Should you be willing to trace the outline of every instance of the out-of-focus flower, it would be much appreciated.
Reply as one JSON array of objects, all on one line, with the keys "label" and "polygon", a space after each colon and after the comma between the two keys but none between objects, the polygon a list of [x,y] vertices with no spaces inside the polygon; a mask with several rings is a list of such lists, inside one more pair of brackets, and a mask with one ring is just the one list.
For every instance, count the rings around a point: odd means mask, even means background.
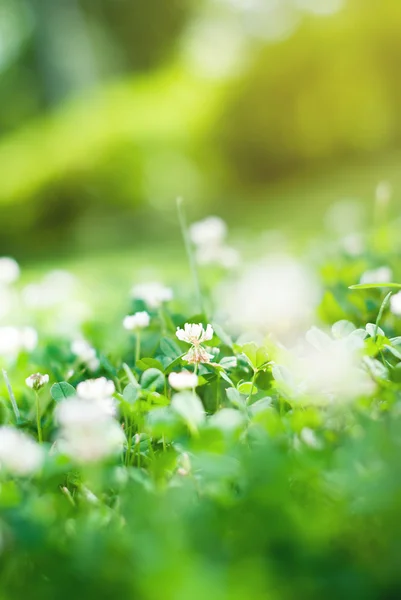
[{"label": "out-of-focus flower", "polygon": [[44,458],[43,451],[39,445],[34,440],[24,433],[9,426],[0,426],[0,469],[4,469],[11,474],[17,476],[28,476],[33,474],[41,468]]},{"label": "out-of-focus flower", "polygon": [[227,225],[220,217],[214,216],[210,216],[202,220],[192,224],[189,229],[190,237],[193,243],[198,246],[218,246],[225,240],[227,233]]},{"label": "out-of-focus flower", "polygon": [[319,299],[318,286],[310,271],[301,263],[290,256],[281,254],[271,256],[264,260],[249,266],[240,278],[220,288],[216,300],[222,318],[226,318],[232,326],[247,331],[281,334],[287,334],[304,327],[310,323],[314,308]]},{"label": "out-of-focus flower", "polygon": [[151,308],[155,309],[160,307],[165,302],[171,301],[173,298],[173,290],[157,282],[152,282],[135,285],[132,289],[131,294],[133,298],[142,300]]},{"label": "out-of-focus flower", "polygon": [[71,348],[71,352],[76,355],[80,362],[86,365],[89,370],[93,372],[97,370],[100,366],[100,362],[96,355],[96,351],[86,340],[79,339],[72,341]]},{"label": "out-of-focus flower", "polygon": [[391,199],[392,193],[392,188],[391,184],[387,181],[381,181],[376,188],[376,201],[377,205],[381,208],[386,208],[389,203]]},{"label": "out-of-focus flower", "polygon": [[103,410],[106,415],[114,416],[116,413],[116,404],[113,395],[115,391],[114,383],[110,380],[108,380],[104,377],[99,377],[101,378],[87,380],[79,383],[76,389],[78,399],[90,403],[96,404]]},{"label": "out-of-focus flower", "polygon": [[287,390],[294,398],[298,398],[301,402],[324,403],[335,401],[350,401],[359,397],[372,394],[375,388],[375,384],[363,364],[361,350],[366,332],[359,330],[345,332],[343,336],[337,335],[335,339],[314,326],[306,335],[306,343],[302,343],[288,354],[286,363],[280,367],[273,367],[273,375],[282,390]]},{"label": "out-of-focus flower", "polygon": [[220,246],[207,246],[198,247],[196,251],[196,256],[197,262],[201,265],[217,264],[226,269],[231,269],[237,267],[240,262],[240,257],[239,252],[235,249],[225,245]]},{"label": "out-of-focus flower", "polygon": [[401,316],[401,291],[390,297],[390,309],[392,313],[398,316]]},{"label": "out-of-focus flower", "polygon": [[0,356],[11,358],[16,358],[21,352],[25,351],[30,352],[34,350],[37,344],[38,338],[36,330],[30,327],[25,327],[21,328],[9,326],[0,327]]},{"label": "out-of-focus flower", "polygon": [[391,282],[392,278],[392,270],[387,266],[382,266],[378,268],[373,270],[368,270],[361,275],[360,282],[362,284],[367,284],[386,283]]},{"label": "out-of-focus flower", "polygon": [[124,318],[123,322],[123,326],[126,330],[130,331],[145,328],[149,326],[150,320],[150,315],[145,311],[140,311],[142,312],[137,312],[133,315],[129,315]]},{"label": "out-of-focus flower", "polygon": [[28,284],[23,290],[22,295],[26,306],[31,309],[40,310],[48,309],[63,304],[67,301],[70,301],[76,287],[76,278],[67,271],[59,270],[54,270],[45,275],[42,280],[37,283]]},{"label": "out-of-focus flower", "polygon": [[97,402],[88,401],[77,398],[66,400],[60,403],[56,410],[56,419],[60,426],[60,430],[57,440],[57,447],[60,452],[65,454],[80,464],[99,462],[122,451],[125,437],[119,424],[108,414],[102,408]]},{"label": "out-of-focus flower", "polygon": [[186,476],[190,474],[191,468],[191,462],[188,453],[184,452],[179,456],[177,461],[178,465],[177,474],[181,476]]},{"label": "out-of-focus flower", "polygon": [[20,274],[20,269],[18,263],[14,259],[7,257],[0,257],[0,285],[9,285],[15,282],[19,278]]},{"label": "out-of-focus flower", "polygon": [[196,374],[185,371],[180,372],[171,372],[169,375],[168,380],[171,387],[177,391],[181,391],[196,388],[198,384],[198,377]]},{"label": "out-of-focus flower", "polygon": [[364,250],[364,242],[363,238],[361,234],[355,233],[350,233],[342,238],[341,244],[346,253],[352,256],[358,256],[362,254]]},{"label": "out-of-focus flower", "polygon": [[40,389],[49,382],[49,375],[47,374],[35,373],[26,378],[25,382],[28,387],[35,390],[39,390]]},{"label": "out-of-focus flower", "polygon": [[201,265],[205,265],[216,264],[228,269],[236,267],[240,261],[239,253],[234,249],[225,244],[225,240],[227,233],[227,227],[225,222],[219,217],[212,216],[200,221],[192,224],[189,231],[191,240],[196,245],[196,256],[197,262]]}]

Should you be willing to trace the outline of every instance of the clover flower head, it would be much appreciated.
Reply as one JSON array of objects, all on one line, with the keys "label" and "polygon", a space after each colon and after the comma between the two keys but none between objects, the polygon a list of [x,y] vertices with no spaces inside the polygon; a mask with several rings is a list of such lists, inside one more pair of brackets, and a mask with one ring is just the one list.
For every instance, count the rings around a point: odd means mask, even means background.
[{"label": "clover flower head", "polygon": [[150,322],[150,315],[145,311],[140,311],[142,312],[137,312],[133,315],[129,315],[124,318],[123,323],[124,328],[129,331],[141,329],[148,327]]},{"label": "clover flower head", "polygon": [[213,328],[209,323],[205,330],[201,323],[197,324],[187,323],[184,325],[184,329],[177,328],[176,337],[180,340],[193,345],[196,346],[204,342],[212,339],[213,335]]},{"label": "clover flower head", "polygon": [[42,448],[31,438],[26,434],[9,426],[0,426],[0,470],[5,470],[11,474],[18,476],[28,476],[33,474],[41,468],[44,458]]},{"label": "clover flower head", "polygon": [[198,384],[198,377],[196,374],[186,371],[180,372],[173,372],[169,374],[168,380],[171,387],[177,391],[181,391],[196,388]]},{"label": "clover flower head", "polygon": [[173,293],[172,289],[167,287],[160,283],[156,282],[151,282],[149,283],[139,284],[133,287],[131,293],[132,297],[138,299],[142,300],[151,308],[158,308],[165,302],[171,301],[173,298]]},{"label": "clover flower head", "polygon": [[25,382],[28,387],[37,391],[46,385],[49,381],[49,375],[47,374],[35,373],[26,378]]},{"label": "clover flower head", "polygon": [[101,378],[87,380],[79,383],[76,389],[78,399],[84,402],[91,403],[97,405],[106,415],[113,416],[116,414],[116,404],[113,395],[115,391],[114,383],[110,380],[108,380],[104,377],[99,377]]}]

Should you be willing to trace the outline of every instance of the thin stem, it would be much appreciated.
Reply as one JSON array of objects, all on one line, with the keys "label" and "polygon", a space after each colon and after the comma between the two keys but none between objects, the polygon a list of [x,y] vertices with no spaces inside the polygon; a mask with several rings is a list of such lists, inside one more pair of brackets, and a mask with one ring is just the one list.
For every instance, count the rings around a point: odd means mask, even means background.
[{"label": "thin stem", "polygon": [[36,401],[36,413],[37,427],[38,439],[39,443],[42,443],[43,441],[42,429],[41,425],[40,410],[39,395],[37,391],[35,391]]},{"label": "thin stem", "polygon": [[188,229],[185,214],[183,207],[183,198],[177,198],[177,209],[180,226],[188,259],[193,280],[194,287],[200,312],[206,315],[201,289],[199,275],[191,241],[188,233]]},{"label": "thin stem", "polygon": [[254,372],[251,384],[251,388],[250,393],[247,399],[247,404],[251,400],[255,386],[256,377],[258,373],[258,369],[255,369]]},{"label": "thin stem", "polygon": [[376,341],[380,322],[383,315],[385,309],[388,303],[393,292],[391,290],[385,297],[380,307],[378,315],[376,320],[374,332],[374,341]]},{"label": "thin stem", "polygon": [[163,306],[160,306],[158,310],[158,313],[161,325],[162,332],[165,337],[167,334],[167,329],[166,320],[163,311]]},{"label": "thin stem", "polygon": [[14,394],[8,377],[7,372],[3,369],[2,373],[5,381],[9,396],[11,403],[16,419],[18,423],[20,419],[20,414]]},{"label": "thin stem", "polygon": [[136,365],[140,358],[141,340],[140,335],[140,331],[141,330],[137,329],[136,334],[136,347],[135,362]]},{"label": "thin stem", "polygon": [[[198,372],[198,363],[195,363],[194,366],[194,375],[197,376]],[[196,394],[196,386],[194,386],[192,390],[193,392],[194,397]]]}]

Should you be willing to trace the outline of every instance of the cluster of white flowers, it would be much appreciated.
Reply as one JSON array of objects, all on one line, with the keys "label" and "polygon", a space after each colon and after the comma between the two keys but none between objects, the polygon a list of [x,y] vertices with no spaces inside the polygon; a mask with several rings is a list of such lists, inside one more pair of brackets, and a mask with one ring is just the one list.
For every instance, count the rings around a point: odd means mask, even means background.
[{"label": "cluster of white flowers", "polygon": [[204,265],[211,264],[217,264],[228,269],[236,267],[240,261],[239,253],[233,248],[227,245],[225,241],[227,234],[227,224],[219,217],[212,216],[191,225],[189,231],[191,240],[196,247],[196,254],[197,262]]},{"label": "cluster of white flowers", "polygon": [[230,325],[250,332],[282,334],[288,335],[310,324],[315,306],[319,300],[319,291],[316,281],[308,269],[300,262],[285,254],[270,256],[261,261],[249,266],[239,279],[223,286],[218,292],[216,299],[222,319],[226,319]]},{"label": "cluster of white flowers", "polygon": [[181,358],[191,364],[208,363],[213,359],[213,355],[208,353],[202,345],[203,342],[210,341],[213,337],[213,328],[209,323],[205,330],[202,324],[194,324],[186,323],[183,329],[177,328],[176,335],[178,339],[192,345],[191,346],[190,351]]},{"label": "cluster of white flowers", "polygon": [[172,388],[177,391],[182,391],[196,388],[198,384],[198,376],[194,373],[186,371],[180,372],[170,372],[168,379],[169,383]]},{"label": "cluster of white flowers", "polygon": [[0,328],[0,357],[6,357],[4,358],[15,359],[22,351],[31,352],[36,348],[38,340],[38,335],[35,329],[31,327],[22,327],[4,326]]},{"label": "cluster of white flowers", "polygon": [[44,457],[43,450],[34,440],[24,433],[16,429],[9,426],[0,426],[0,470],[5,470],[12,475],[19,476],[29,476],[40,470],[43,463]]},{"label": "cluster of white flowers", "polygon": [[383,266],[372,270],[368,270],[361,275],[360,282],[362,284],[370,284],[387,283],[391,282],[392,278],[392,270],[387,266]]},{"label": "cluster of white flowers", "polygon": [[115,401],[112,396],[115,390],[113,382],[103,377],[82,382],[77,387],[77,397],[65,400],[59,404],[56,410],[56,419],[60,427],[57,443],[58,450],[77,462],[82,463],[98,462],[121,451],[124,443],[125,437],[119,424],[114,418],[116,411]]},{"label": "cluster of white flowers", "polygon": [[96,354],[96,350],[85,340],[81,339],[75,339],[71,344],[71,352],[77,357],[81,364],[83,364],[92,372],[97,371],[100,365],[100,362]]},{"label": "cluster of white flowers", "polygon": [[173,292],[171,288],[167,287],[160,283],[156,282],[151,282],[147,283],[139,284],[133,287],[131,291],[131,296],[135,299],[143,300],[150,309],[158,309],[163,303],[171,301],[173,298]]},{"label": "cluster of white flowers", "polygon": [[300,343],[294,350],[287,355],[287,359],[281,367],[273,366],[273,375],[280,386],[300,401],[323,403],[338,400],[350,400],[373,393],[376,385],[364,365],[362,356],[363,340],[367,334],[366,330],[356,329],[350,322],[342,321],[333,325],[331,336],[316,327],[312,327],[306,334],[305,342]]},{"label": "cluster of white flowers", "polygon": [[49,375],[47,374],[36,373],[31,375],[25,380],[26,385],[30,388],[35,390],[39,390],[41,388],[49,382]]},{"label": "cluster of white flowers", "polygon": [[123,322],[123,326],[126,330],[130,331],[134,331],[140,329],[148,327],[150,323],[150,315],[145,311],[140,311],[142,312],[137,312],[133,315],[129,315],[124,318]]}]

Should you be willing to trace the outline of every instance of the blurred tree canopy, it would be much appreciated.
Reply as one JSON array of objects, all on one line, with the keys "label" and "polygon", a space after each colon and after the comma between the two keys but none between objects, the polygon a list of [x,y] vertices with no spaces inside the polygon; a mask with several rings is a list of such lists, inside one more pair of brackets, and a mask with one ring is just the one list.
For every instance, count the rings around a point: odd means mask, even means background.
[{"label": "blurred tree canopy", "polygon": [[401,4],[390,0],[349,0],[344,9],[329,18],[321,19],[311,16],[305,19],[293,35],[274,44],[265,45],[255,57],[250,67],[234,86],[216,136],[223,155],[227,158],[232,177],[249,185],[260,184],[282,176],[295,170],[317,168],[323,164],[351,158],[358,158],[397,146],[401,139],[401,82],[399,76],[399,66],[401,62]]},{"label": "blurred tree canopy", "polygon": [[[298,171],[314,172],[323,166],[372,157],[401,146],[401,82],[397,73],[401,58],[401,5],[391,0],[330,0],[332,14],[318,15],[323,5],[316,0],[292,0],[240,3],[235,0],[89,0],[0,0],[0,220],[3,224],[0,251],[10,253],[26,244],[44,252],[65,240],[76,245],[104,238],[105,224],[116,223],[116,244],[133,227],[137,237],[143,232],[137,216],[138,206],[145,202],[161,208],[181,193],[197,202],[206,199],[231,198],[232,189],[238,189],[251,198],[251,190]],[[233,49],[238,55],[232,69],[218,75],[205,72],[190,56],[194,46],[212,68]]]}]

